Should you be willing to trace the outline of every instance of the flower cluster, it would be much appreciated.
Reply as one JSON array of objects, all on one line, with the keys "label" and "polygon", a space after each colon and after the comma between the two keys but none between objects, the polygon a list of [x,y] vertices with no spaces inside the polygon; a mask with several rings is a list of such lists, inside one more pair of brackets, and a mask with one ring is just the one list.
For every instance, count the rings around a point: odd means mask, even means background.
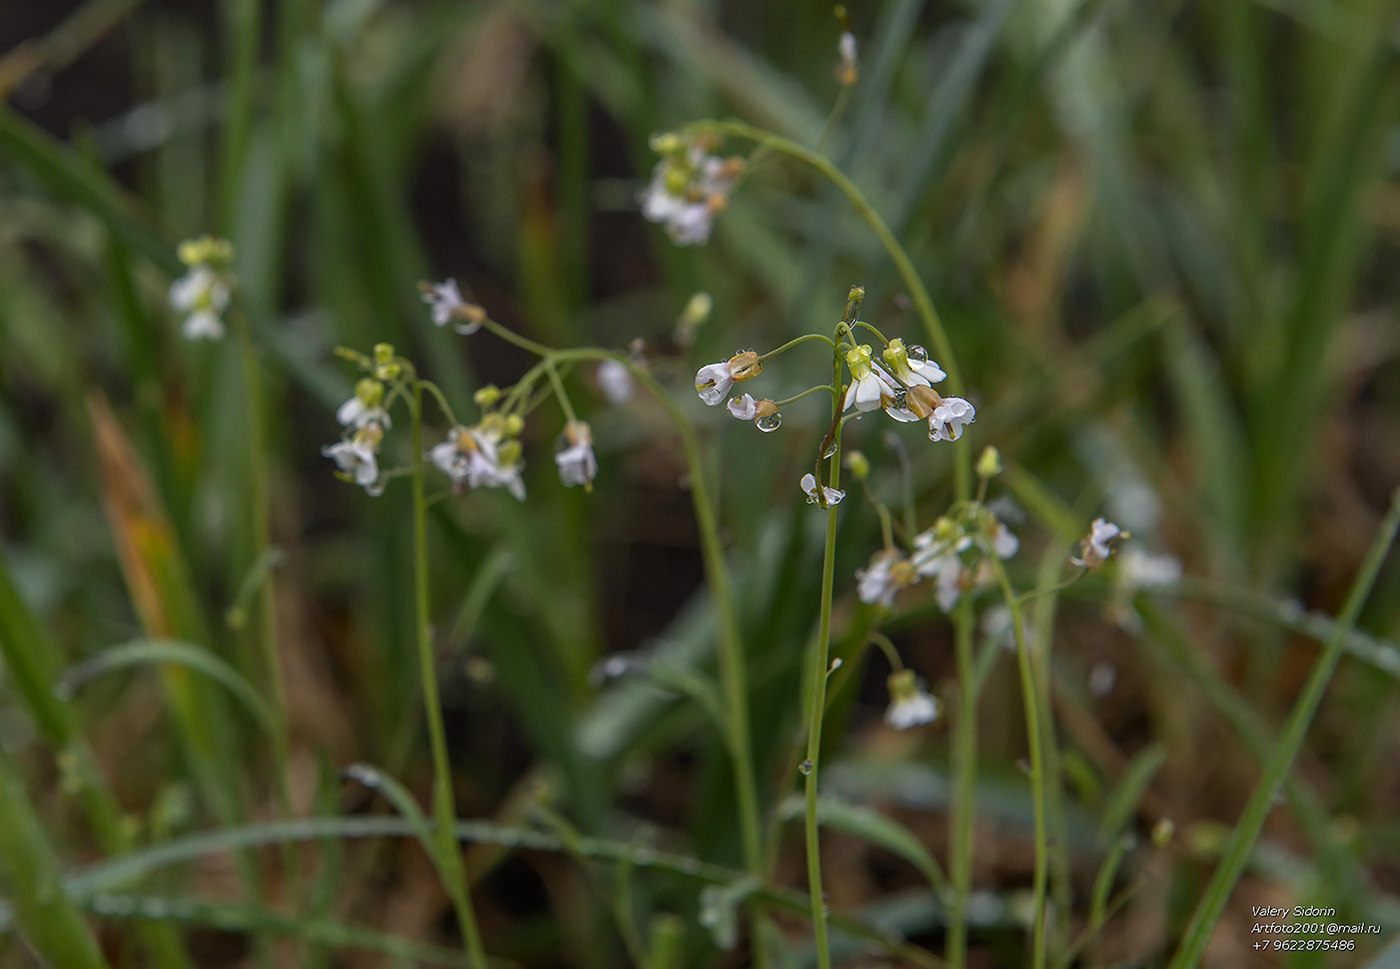
[{"label": "flower cluster", "polygon": [[951,612],[964,591],[986,587],[995,581],[989,555],[1003,560],[1014,556],[1019,548],[1019,539],[989,511],[983,508],[977,514],[959,517],[974,519],[968,523],[945,515],[933,527],[915,536],[912,553],[906,556],[897,548],[886,548],[876,553],[866,568],[857,572],[858,596],[863,602],[890,607],[899,591],[926,578],[934,580],[936,602],[944,612]]},{"label": "flower cluster", "polygon": [[456,426],[449,430],[447,439],[431,448],[428,453],[429,462],[449,477],[455,489],[503,487],[522,502],[527,495],[521,475],[523,468],[523,450],[518,438],[524,422],[518,415],[504,416],[498,413],[488,413],[481,421],[470,427]]},{"label": "flower cluster", "polygon": [[724,209],[734,184],[744,167],[744,159],[736,157],[722,158],[707,153],[708,145],[704,137],[686,138],[672,133],[652,138],[652,148],[663,156],[655,168],[650,182],[639,198],[642,214],[649,221],[661,224],[676,245],[703,245],[709,240],[715,216]]},{"label": "flower cluster", "polygon": [[172,309],[184,315],[180,333],[188,340],[221,340],[225,332],[222,316],[230,301],[232,285],[231,271],[232,247],[229,241],[209,236],[182,242],[178,250],[179,259],[188,267],[188,272],[172,283],[168,292],[168,302]]},{"label": "flower cluster", "polygon": [[385,432],[392,424],[386,405],[386,383],[398,380],[402,374],[402,364],[396,359],[393,346],[387,344],[377,344],[371,357],[354,356],[368,374],[357,383],[354,394],[337,409],[336,418],[344,429],[341,440],[322,449],[322,454],[334,461],[341,476],[364,488],[368,495],[377,496],[383,493],[384,482],[379,465],[378,456]]},{"label": "flower cluster", "polygon": [[906,347],[899,338],[891,340],[882,354],[884,365],[873,361],[873,350],[868,344],[857,345],[846,353],[846,363],[852,379],[843,401],[843,409],[866,412],[882,409],[893,419],[903,422],[926,421],[931,441],[955,441],[960,438],[965,425],[975,421],[975,409],[971,403],[959,397],[944,397],[933,390],[933,384],[946,380],[946,374],[918,345]]}]

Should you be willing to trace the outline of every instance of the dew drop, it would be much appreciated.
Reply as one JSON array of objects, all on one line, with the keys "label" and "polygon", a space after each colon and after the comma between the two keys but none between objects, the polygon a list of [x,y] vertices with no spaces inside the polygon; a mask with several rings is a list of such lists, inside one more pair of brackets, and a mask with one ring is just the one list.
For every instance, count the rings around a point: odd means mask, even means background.
[{"label": "dew drop", "polygon": [[755,420],[755,426],[760,430],[767,433],[771,433],[780,427],[782,422],[782,418],[780,413],[776,413],[760,417]]},{"label": "dew drop", "polygon": [[901,389],[893,395],[892,405],[895,409],[902,410],[907,409],[907,392]]},{"label": "dew drop", "polygon": [[925,362],[928,358],[928,352],[922,345],[909,345],[906,349],[908,359],[915,362]]},{"label": "dew drop", "polygon": [[823,454],[823,459],[830,458],[836,453],[838,446],[837,442],[833,440]]},{"label": "dew drop", "polygon": [[813,770],[813,765],[811,759],[804,759],[799,765],[798,769],[802,775],[807,776],[811,774]]}]

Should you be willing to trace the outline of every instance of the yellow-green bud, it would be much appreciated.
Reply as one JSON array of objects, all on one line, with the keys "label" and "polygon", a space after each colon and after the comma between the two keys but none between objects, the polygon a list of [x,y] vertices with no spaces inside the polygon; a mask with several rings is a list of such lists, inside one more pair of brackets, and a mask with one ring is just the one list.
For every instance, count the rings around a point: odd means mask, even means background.
[{"label": "yellow-green bud", "polygon": [[524,421],[521,415],[512,413],[506,417],[504,427],[506,436],[511,437],[516,437],[523,431],[524,425]]},{"label": "yellow-green bud", "polygon": [[918,696],[919,690],[914,670],[904,669],[893,673],[888,677],[887,684],[891,701],[896,704],[913,700]]},{"label": "yellow-green bud", "polygon": [[868,345],[862,344],[853,348],[846,353],[846,362],[853,377],[859,380],[869,375],[872,371],[871,361],[872,357],[872,348]]},{"label": "yellow-green bud", "polygon": [[649,141],[649,145],[653,151],[659,154],[669,154],[680,151],[683,147],[682,139],[672,132],[654,134]]},{"label": "yellow-green bud", "polygon": [[713,300],[708,292],[700,291],[693,294],[688,301],[682,313],[682,324],[691,327],[698,326],[707,319],[713,309]]},{"label": "yellow-green bud", "polygon": [[378,343],[373,348],[372,352],[374,361],[378,364],[383,365],[390,363],[394,357],[394,348],[391,344],[385,343]]},{"label": "yellow-green bud", "polygon": [[863,453],[855,449],[847,453],[845,460],[846,466],[857,480],[864,480],[868,477],[870,470],[870,463]]},{"label": "yellow-green bud", "polygon": [[373,408],[382,405],[385,389],[383,383],[378,380],[366,377],[357,382],[355,389],[355,396],[366,408]]},{"label": "yellow-green bud", "polygon": [[960,536],[961,529],[952,519],[946,516],[942,516],[936,520],[934,527],[934,538],[940,542],[948,542]]},{"label": "yellow-green bud", "polygon": [[1151,837],[1154,845],[1159,848],[1164,848],[1170,843],[1174,835],[1174,823],[1168,818],[1163,818],[1154,825],[1151,833]]},{"label": "yellow-green bud", "polygon": [[523,454],[523,450],[518,440],[511,440],[501,444],[497,451],[498,462],[502,467],[510,468],[519,462]]},{"label": "yellow-green bud", "polygon": [[982,478],[989,479],[996,476],[1003,470],[999,452],[994,446],[988,445],[981,454],[976,465],[977,474]]},{"label": "yellow-green bud", "polygon": [[865,298],[866,292],[864,287],[859,285],[853,285],[848,292],[848,301],[853,302],[860,302]]},{"label": "yellow-green bud", "polygon": [[492,384],[488,384],[475,392],[473,399],[477,405],[484,408],[488,408],[493,406],[501,399],[501,390],[496,386]]}]

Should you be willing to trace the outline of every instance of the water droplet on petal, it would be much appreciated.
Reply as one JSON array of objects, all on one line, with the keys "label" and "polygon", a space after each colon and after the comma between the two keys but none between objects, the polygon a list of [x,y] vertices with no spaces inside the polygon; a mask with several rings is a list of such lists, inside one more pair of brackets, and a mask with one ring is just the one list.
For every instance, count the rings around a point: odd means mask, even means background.
[{"label": "water droplet on petal", "polygon": [[920,345],[909,345],[906,349],[908,359],[917,362],[925,362],[928,358],[927,349]]},{"label": "water droplet on petal", "polygon": [[755,425],[759,430],[767,433],[771,433],[780,427],[782,422],[782,418],[780,413],[776,413],[760,417],[755,420]]},{"label": "water droplet on petal", "polygon": [[907,409],[907,391],[901,389],[894,394],[892,400],[892,405],[894,409],[901,410]]}]

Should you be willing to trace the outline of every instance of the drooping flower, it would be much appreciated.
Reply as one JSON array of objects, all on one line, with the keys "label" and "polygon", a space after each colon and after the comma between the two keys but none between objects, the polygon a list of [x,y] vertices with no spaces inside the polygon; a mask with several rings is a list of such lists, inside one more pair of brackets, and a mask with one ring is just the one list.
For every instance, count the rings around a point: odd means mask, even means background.
[{"label": "drooping flower", "polygon": [[484,487],[504,487],[519,500],[525,500],[525,488],[521,476],[521,449],[518,440],[504,440],[504,419],[497,415],[490,415],[474,427],[455,427],[451,429],[447,440],[432,447],[428,454],[429,460],[452,480],[454,486],[460,487],[464,484],[474,489]]},{"label": "drooping flower", "polygon": [[336,419],[340,424],[358,429],[373,423],[378,424],[387,429],[392,426],[391,418],[383,406],[384,386],[382,382],[369,377],[361,379],[357,384],[354,395],[343,403],[336,412]]},{"label": "drooping flower", "polygon": [[959,397],[945,397],[929,418],[929,439],[935,442],[944,440],[955,441],[961,437],[964,426],[975,421],[975,409],[971,403]]},{"label": "drooping flower", "polygon": [[377,460],[377,451],[383,434],[378,424],[370,423],[356,430],[353,436],[322,448],[322,455],[334,460],[340,473],[362,487],[371,496],[381,495],[385,487],[380,478]]},{"label": "drooping flower", "polygon": [[936,363],[927,359],[926,351],[920,345],[906,347],[899,338],[892,339],[881,355],[891,375],[906,387],[919,386],[928,386],[946,379],[946,375]]},{"label": "drooping flower", "polygon": [[744,165],[742,158],[721,158],[707,154],[699,140],[687,142],[675,135],[664,135],[653,139],[652,147],[664,155],[653,170],[652,179],[639,196],[643,217],[652,222],[661,224],[674,243],[681,246],[706,244],[710,236],[715,216],[725,208],[729,194]]},{"label": "drooping flower", "polygon": [[707,405],[716,406],[725,400],[735,382],[751,379],[761,373],[762,365],[758,355],[754,350],[740,351],[727,360],[701,367],[696,373],[695,388],[702,401]]},{"label": "drooping flower", "polygon": [[877,552],[865,569],[857,571],[858,597],[862,602],[891,607],[897,591],[919,582],[920,575],[898,549],[890,548]]},{"label": "drooping flower", "polygon": [[800,482],[801,489],[807,494],[808,503],[819,505],[824,508],[837,504],[845,497],[845,491],[827,486],[822,486],[819,493],[815,475],[810,472],[803,476]]},{"label": "drooping flower", "polygon": [[727,407],[732,416],[740,420],[749,421],[755,418],[757,410],[757,403],[751,394],[745,393],[732,398],[728,402]]},{"label": "drooping flower", "polygon": [[564,430],[565,446],[556,453],[555,458],[561,480],[565,487],[580,485],[591,492],[593,481],[597,473],[597,464],[592,445],[591,432],[587,423],[579,421],[569,421]]},{"label": "drooping flower", "polygon": [[206,262],[192,263],[187,273],[172,283],[167,294],[171,309],[186,315],[181,327],[181,334],[188,340],[206,339],[216,341],[222,339],[225,331],[221,315],[230,302],[230,289],[226,275]]},{"label": "drooping flower", "polygon": [[1075,554],[1071,556],[1071,563],[1091,571],[1100,568],[1112,554],[1118,543],[1128,536],[1116,525],[1101,517],[1092,521],[1090,534],[1080,542]]},{"label": "drooping flower", "polygon": [[615,359],[606,359],[599,363],[595,375],[596,383],[609,403],[616,406],[629,401],[634,391],[633,379],[626,365]]},{"label": "drooping flower", "polygon": [[935,721],[939,714],[939,705],[936,699],[920,685],[913,671],[905,669],[891,674],[887,681],[891,701],[885,715],[886,723],[895,729],[902,730]]},{"label": "drooping flower", "polygon": [[1014,556],[1019,548],[1019,538],[1007,528],[1003,522],[998,522],[990,538],[990,548],[993,554],[1002,559],[1008,559]]},{"label": "drooping flower", "polygon": [[485,312],[481,307],[467,301],[463,297],[455,279],[450,278],[441,283],[421,282],[419,288],[422,300],[430,306],[432,322],[440,328],[452,321],[457,333],[467,335],[474,333],[480,328],[485,318]]},{"label": "drooping flower", "polygon": [[854,85],[858,78],[857,44],[855,36],[849,31],[843,31],[838,42],[838,51],[840,58],[840,64],[837,70],[837,77],[842,86],[849,87]]},{"label": "drooping flower", "polygon": [[843,402],[843,411],[853,407],[863,412],[879,409],[885,399],[894,395],[894,389],[872,365],[872,348],[868,345],[858,345],[846,353],[846,360],[852,379]]}]

